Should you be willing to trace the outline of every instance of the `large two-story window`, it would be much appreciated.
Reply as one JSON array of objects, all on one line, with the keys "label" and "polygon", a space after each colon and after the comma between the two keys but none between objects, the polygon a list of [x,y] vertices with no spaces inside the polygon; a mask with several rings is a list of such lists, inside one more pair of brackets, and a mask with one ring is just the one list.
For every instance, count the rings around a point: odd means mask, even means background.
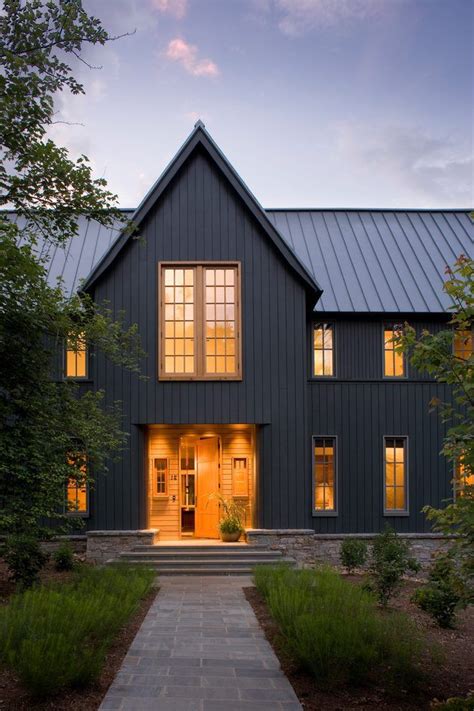
[{"label": "large two-story window", "polygon": [[398,351],[393,340],[395,336],[399,333],[401,328],[400,325],[394,324],[384,324],[384,377],[389,378],[402,378],[406,376],[406,360],[404,354]]},{"label": "large two-story window", "polygon": [[332,324],[328,323],[320,323],[314,325],[313,334],[313,375],[317,377],[329,377],[334,376],[334,329]]},{"label": "large two-story window", "polygon": [[240,274],[239,265],[235,263],[217,263],[197,264],[178,263],[174,264],[160,264],[160,340],[159,371],[161,379],[241,379],[240,330]]},{"label": "large two-story window", "polygon": [[327,436],[321,437],[313,437],[313,514],[334,515],[337,511],[337,489],[336,452],[336,438]]},{"label": "large two-story window", "polygon": [[384,438],[384,508],[386,514],[404,514],[408,513],[408,486],[407,463],[407,436],[396,437],[388,436]]}]

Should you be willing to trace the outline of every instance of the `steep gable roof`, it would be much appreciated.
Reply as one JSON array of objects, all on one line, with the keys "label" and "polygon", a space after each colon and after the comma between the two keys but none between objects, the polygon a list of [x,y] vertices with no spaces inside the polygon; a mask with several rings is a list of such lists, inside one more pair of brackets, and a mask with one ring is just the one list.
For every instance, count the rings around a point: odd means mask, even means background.
[{"label": "steep gable roof", "polygon": [[[288,245],[274,224],[269,219],[265,211],[206,130],[202,122],[198,120],[193,130],[178,152],[150,190],[131,217],[137,230],[182,167],[198,147],[202,148],[209,157],[219,168],[274,245],[311,293],[315,302],[319,298],[322,292],[313,274]],[[111,265],[117,256],[131,238],[129,230],[124,230],[120,236],[109,250],[96,265],[84,283],[83,290],[90,290],[96,281]]]}]

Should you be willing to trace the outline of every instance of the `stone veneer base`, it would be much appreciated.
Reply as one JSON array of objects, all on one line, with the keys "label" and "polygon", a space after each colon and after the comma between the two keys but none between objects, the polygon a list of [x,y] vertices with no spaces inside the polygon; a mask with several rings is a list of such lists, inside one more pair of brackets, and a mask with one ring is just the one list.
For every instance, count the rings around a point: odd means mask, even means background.
[{"label": "stone veneer base", "polygon": [[152,545],[158,541],[159,529],[144,529],[142,530],[129,530],[115,531],[109,530],[91,531],[87,532],[87,544],[86,553],[87,559],[93,562],[101,564],[111,559],[115,558],[123,551],[131,550],[137,546],[144,545]]},{"label": "stone veneer base", "polygon": [[[336,565],[340,565],[339,555],[341,543],[348,538],[365,539],[369,545],[376,535],[375,533],[335,534],[319,534],[310,529],[246,529],[246,539],[249,544],[260,545],[272,550],[281,550],[284,554],[292,557],[296,560],[299,567],[311,566],[317,563],[328,563]],[[399,537],[409,542],[412,553],[424,569],[429,564],[434,553],[447,544],[447,538],[441,534],[423,533],[400,533]]]}]

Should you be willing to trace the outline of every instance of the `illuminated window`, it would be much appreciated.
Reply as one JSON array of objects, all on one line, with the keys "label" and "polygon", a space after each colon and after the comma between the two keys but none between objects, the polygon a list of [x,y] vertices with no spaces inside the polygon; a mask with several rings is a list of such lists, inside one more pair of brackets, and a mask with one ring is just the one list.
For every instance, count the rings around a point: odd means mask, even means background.
[{"label": "illuminated window", "polygon": [[74,515],[88,515],[88,497],[87,474],[87,464],[84,454],[70,455],[69,460],[71,464],[78,468],[78,474],[68,480],[67,489],[67,513]]},{"label": "illuminated window", "polygon": [[456,330],[454,334],[453,348],[454,354],[457,357],[464,360],[468,360],[473,352],[473,333],[469,330]]},{"label": "illuminated window", "polygon": [[455,496],[463,496],[465,492],[465,487],[474,487],[474,472],[468,470],[461,457],[457,462],[455,468]]},{"label": "illuminated window", "polygon": [[405,513],[408,511],[407,500],[407,437],[384,437],[384,477],[385,499],[385,513]]},{"label": "illuminated window", "polygon": [[168,492],[168,460],[165,458],[155,458],[153,461],[153,496],[167,496]]},{"label": "illuminated window", "polygon": [[333,345],[334,341],[333,334],[333,325],[323,323],[315,325],[313,335],[313,374],[316,376],[334,376],[334,350]]},{"label": "illuminated window", "polygon": [[87,378],[87,349],[85,339],[79,335],[76,342],[69,338],[67,341],[65,355],[65,377],[70,378]]},{"label": "illuminated window", "polygon": [[319,514],[324,513],[336,513],[336,441],[334,437],[313,437],[313,467],[314,489],[314,512]]},{"label": "illuminated window", "polygon": [[384,377],[404,377],[406,374],[406,367],[404,354],[400,352],[397,352],[393,339],[401,330],[400,326],[395,324],[384,325]]},{"label": "illuminated window", "polygon": [[230,379],[240,377],[239,339],[240,335],[239,308],[239,270],[237,265],[211,264],[198,266],[176,265],[161,265],[161,332],[160,377],[176,379]]}]

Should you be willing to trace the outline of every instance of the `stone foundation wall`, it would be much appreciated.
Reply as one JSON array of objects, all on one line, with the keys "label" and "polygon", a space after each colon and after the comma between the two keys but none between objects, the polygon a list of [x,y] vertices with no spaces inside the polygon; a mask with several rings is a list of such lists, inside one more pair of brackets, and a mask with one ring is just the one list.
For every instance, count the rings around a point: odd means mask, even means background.
[{"label": "stone foundation wall", "polygon": [[102,531],[89,531],[87,534],[87,550],[86,552],[87,560],[97,563],[102,564],[111,559],[115,558],[123,551],[127,551],[141,545],[153,545],[158,539],[159,529],[148,529],[146,530]]},{"label": "stone foundation wall", "polygon": [[41,548],[50,555],[53,555],[64,542],[69,543],[74,553],[80,556],[84,556],[86,552],[86,535],[72,535],[66,536],[58,536],[48,541],[43,541],[41,544]]},{"label": "stone foundation wall", "polygon": [[[286,555],[290,556],[296,560],[299,567],[311,566],[317,563],[327,563],[335,565],[340,565],[339,555],[341,543],[348,538],[354,538],[366,540],[369,546],[376,534],[318,534],[310,529],[248,529],[246,533],[247,542],[274,550],[280,550]],[[424,569],[428,566],[434,553],[447,545],[447,539],[443,535],[426,533],[427,534],[399,534],[400,538],[409,541],[412,553]]]}]

